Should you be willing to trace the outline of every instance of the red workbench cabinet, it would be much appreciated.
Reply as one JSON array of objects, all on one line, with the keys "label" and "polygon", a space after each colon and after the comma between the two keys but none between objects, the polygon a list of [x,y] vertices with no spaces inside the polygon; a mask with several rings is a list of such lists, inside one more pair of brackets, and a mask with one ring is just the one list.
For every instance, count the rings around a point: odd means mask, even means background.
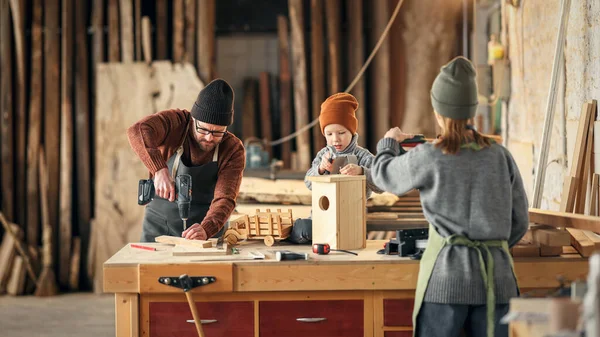
[{"label": "red workbench cabinet", "polygon": [[[202,327],[207,337],[220,336],[254,337],[254,301],[233,301],[231,302],[196,302],[200,318],[203,322]],[[196,337],[198,336],[188,302],[150,302],[149,305],[149,337]]]},{"label": "red workbench cabinet", "polygon": [[307,301],[259,301],[259,325],[260,337],[303,337],[307,336],[316,337],[364,337],[364,300],[309,300]]},{"label": "red workbench cabinet", "polygon": [[385,297],[383,301],[384,321],[384,326],[396,327],[400,326],[404,326],[408,327],[412,326],[412,315],[414,303],[414,298],[398,299],[385,299]]}]

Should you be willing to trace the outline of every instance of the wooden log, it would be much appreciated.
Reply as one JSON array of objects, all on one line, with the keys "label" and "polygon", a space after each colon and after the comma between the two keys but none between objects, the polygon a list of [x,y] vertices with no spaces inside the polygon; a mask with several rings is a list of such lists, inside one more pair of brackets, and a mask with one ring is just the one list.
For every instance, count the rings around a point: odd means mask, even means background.
[{"label": "wooden log", "polygon": [[242,118],[243,122],[242,129],[242,135],[244,139],[258,136],[257,118],[256,114],[257,100],[256,98],[257,94],[257,87],[256,80],[252,78],[245,78],[243,84],[243,113]]},{"label": "wooden log", "polygon": [[74,237],[72,244],[72,255],[70,263],[70,268],[71,266],[69,277],[69,288],[72,290],[79,290],[79,280],[80,272],[79,274],[80,267],[81,245],[81,241],[80,237]]},{"label": "wooden log", "polygon": [[0,41],[8,41],[8,43],[0,43],[0,67],[2,70],[0,73],[0,86],[1,90],[0,95],[1,138],[2,171],[2,209],[10,221],[14,221],[15,175],[15,169],[13,165],[15,160],[13,123],[15,123],[13,107],[13,59],[12,28],[10,15],[9,0],[0,0],[0,23]]},{"label": "wooden log", "polygon": [[[47,151],[46,160],[47,164],[48,184],[48,222],[53,229],[52,232],[58,238],[58,221],[60,166],[60,132],[56,132],[60,129],[61,102],[60,101],[60,65],[61,43],[59,31],[60,27],[60,0],[49,0],[45,2],[44,13],[45,17],[44,21],[46,34],[44,36],[45,80],[44,89],[45,100],[44,109],[44,147]],[[58,245],[53,245],[54,266],[57,266],[57,262],[58,256],[57,251]]]},{"label": "wooden log", "polygon": [[[271,122],[273,119],[271,114],[270,97],[270,77],[268,72],[261,72],[259,76],[259,92],[260,102],[261,130],[261,139],[269,141],[272,140],[272,129]],[[272,147],[266,147],[266,151],[268,152],[270,158],[272,158]]]},{"label": "wooden log", "polygon": [[14,296],[22,295],[25,287],[26,273],[25,265],[21,256],[15,256],[13,263],[13,266],[10,277],[7,284],[7,293]]},{"label": "wooden log", "polygon": [[57,246],[59,247],[58,280],[60,287],[64,289],[68,288],[68,279],[71,250],[72,222],[72,189],[73,181],[72,177],[73,135],[73,117],[72,96],[73,84],[72,79],[73,72],[74,10],[73,0],[62,0],[62,53],[61,66],[62,70],[61,83],[61,129],[60,184],[59,225],[59,238]]},{"label": "wooden log", "polygon": [[[390,68],[390,109],[389,113],[391,126],[401,126],[403,121],[405,100],[406,72],[405,49],[402,35],[404,31],[402,21],[397,19],[393,24],[390,30],[388,38],[390,49],[390,62],[392,62]],[[400,0],[389,0],[388,2],[390,13],[394,10]],[[375,135],[378,140],[384,135]]]},{"label": "wooden log", "polygon": [[197,8],[199,21],[198,25],[197,42],[197,55],[198,69],[201,81],[206,84],[214,79],[216,66],[215,63],[215,32],[216,10],[216,0],[199,0]]},{"label": "wooden log", "polygon": [[27,120],[26,105],[25,54],[24,38],[25,30],[23,19],[24,11],[22,1],[14,0],[10,0],[10,6],[13,22],[13,29],[15,45],[15,60],[17,73],[16,80],[16,84],[17,97],[14,121],[16,125],[15,130],[16,135],[15,160],[15,222],[21,226],[25,227],[27,205],[26,200],[26,140],[27,136],[26,127]]},{"label": "wooden log", "polygon": [[196,0],[185,0],[185,46],[184,61],[192,64],[196,64],[196,13],[197,15],[196,6]]},{"label": "wooden log", "polygon": [[176,63],[182,63],[185,49],[184,42],[184,0],[175,0],[171,3],[173,3],[173,54],[172,60]]},{"label": "wooden log", "polygon": [[105,0],[93,0],[93,5],[91,17],[91,23],[93,31],[92,42],[92,65],[105,61],[104,56],[104,22]]},{"label": "wooden log", "polygon": [[[308,124],[308,111],[306,70],[305,43],[304,32],[305,30],[303,12],[303,4],[302,0],[289,0],[288,2],[291,32],[291,37],[292,57],[294,68],[293,74],[294,92],[294,106],[295,124],[296,130],[300,129]],[[296,138],[296,144],[298,160],[296,169],[304,170],[309,168],[311,159],[310,150],[310,142],[307,132],[301,132]]]},{"label": "wooden log", "polygon": [[135,38],[135,60],[140,61],[142,60],[142,51],[141,34],[142,24],[141,19],[142,21],[141,12],[141,0],[135,0],[134,8],[135,16],[135,26],[134,30]]},{"label": "wooden log", "polygon": [[[359,73],[365,59],[363,31],[363,0],[352,0],[346,2],[347,8],[347,13],[348,21],[352,23],[349,25],[348,50],[348,79],[353,80],[355,76]],[[356,116],[358,120],[358,132],[360,136],[358,140],[359,145],[365,147],[367,137],[365,108],[367,105],[367,98],[365,92],[365,80],[363,76],[355,85],[350,92],[354,95],[359,103],[359,106],[356,112]]]},{"label": "wooden log", "polygon": [[157,47],[156,50],[156,55],[155,59],[159,60],[163,60],[168,59],[168,55],[169,55],[167,46],[168,38],[168,24],[169,0],[156,0],[156,5],[155,9],[156,17],[156,40],[155,42]]},{"label": "wooden log", "polygon": [[[323,39],[324,35],[323,22],[323,0],[311,0],[311,63],[312,119],[318,119],[320,112],[320,108],[326,96],[325,89],[325,66],[324,43]],[[313,143],[315,147],[315,152],[325,147],[325,139],[317,125],[312,130]],[[336,16],[339,20],[339,15]]]},{"label": "wooden log", "polygon": [[[287,18],[284,16],[278,16],[278,35],[279,57],[279,70],[280,92],[280,102],[279,100],[280,112],[281,136],[284,137],[291,134],[291,86],[290,63],[289,43],[288,22]],[[288,141],[281,144],[281,158],[283,162],[283,167],[287,169],[291,168],[291,143]]]},{"label": "wooden log", "polygon": [[119,62],[121,59],[121,53],[119,39],[119,0],[108,0],[108,62]]},{"label": "wooden log", "polygon": [[[85,261],[87,261],[88,246],[90,234],[90,225],[92,204],[91,199],[90,146],[90,138],[89,129],[90,123],[89,96],[89,73],[88,68],[87,37],[86,29],[87,25],[86,15],[87,9],[84,1],[75,1],[75,41],[77,48],[75,48],[75,136],[75,176],[77,192],[77,199],[76,199],[78,232],[81,239],[81,261]],[[87,270],[84,263],[82,262],[81,267],[82,274],[85,275]]]},{"label": "wooden log", "polygon": [[134,31],[133,33],[134,26],[133,5],[132,0],[119,0],[120,4],[119,10],[120,20],[120,37],[122,57],[122,62],[134,62]]},{"label": "wooden log", "polygon": [[[371,137],[371,147],[375,148],[378,140],[387,132],[390,127],[390,45],[390,41],[388,37],[382,44],[373,60],[372,69],[372,77],[378,80],[372,81],[371,88],[372,96],[371,98],[373,115],[371,119],[373,122],[371,130],[374,132],[374,137]],[[381,36],[390,17],[390,13],[387,1],[371,1],[373,8],[373,28],[370,30],[371,34],[371,41],[375,44]]]},{"label": "wooden log", "polygon": [[530,208],[529,211],[529,221],[533,223],[550,225],[556,227],[570,227],[582,230],[589,230],[600,234],[600,217],[562,212],[553,211]]},{"label": "wooden log", "polygon": [[27,168],[27,201],[28,205],[27,218],[27,241],[30,246],[37,247],[39,243],[40,235],[40,216],[38,170],[39,147],[41,142],[42,129],[43,69],[43,38],[42,34],[43,24],[43,0],[33,0],[32,4],[31,51],[31,70],[28,131]]},{"label": "wooden log", "polygon": [[328,63],[329,93],[330,95],[341,91],[342,76],[341,65],[341,39],[340,35],[341,25],[341,8],[339,0],[327,0],[325,3],[325,7],[327,28],[328,50]]}]

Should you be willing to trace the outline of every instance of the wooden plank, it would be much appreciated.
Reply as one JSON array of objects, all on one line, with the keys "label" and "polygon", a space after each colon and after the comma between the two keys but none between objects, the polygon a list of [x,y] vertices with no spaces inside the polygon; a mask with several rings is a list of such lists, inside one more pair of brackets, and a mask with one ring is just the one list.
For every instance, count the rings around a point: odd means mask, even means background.
[{"label": "wooden plank", "polygon": [[92,37],[92,64],[96,64],[105,61],[104,56],[104,32],[105,0],[93,0],[91,22],[92,28],[94,33]]},{"label": "wooden plank", "polygon": [[540,245],[540,256],[545,257],[555,256],[559,256],[562,254],[563,250],[563,246],[552,246]]},{"label": "wooden plank", "polygon": [[579,253],[584,257],[590,257],[594,250],[594,243],[580,230],[573,228],[567,228],[567,230],[571,235],[571,245],[576,248]]},{"label": "wooden plank", "polygon": [[[58,236],[58,211],[59,203],[60,159],[59,151],[60,141],[60,133],[55,130],[60,130],[61,103],[60,98],[60,63],[61,43],[59,31],[60,29],[60,0],[45,0],[44,17],[45,32],[58,32],[44,35],[44,49],[45,71],[44,98],[45,96],[44,111],[44,147],[48,149],[56,149],[47,152],[46,156],[48,180],[48,221],[52,229],[52,233],[56,239]],[[53,245],[54,266],[57,267],[58,249],[58,245]],[[54,242],[58,242],[55,238]]]},{"label": "wooden plank", "polygon": [[[90,224],[92,207],[91,198],[91,175],[90,171],[91,163],[90,152],[91,152],[89,131],[91,114],[89,108],[89,79],[87,43],[87,9],[84,1],[75,1],[75,41],[77,48],[74,49],[75,63],[75,122],[74,126],[75,138],[74,144],[75,158],[75,172],[74,177],[77,189],[76,208],[78,233],[81,238],[81,250],[80,269],[82,275],[88,275],[86,266],[90,234]],[[98,52],[97,46],[94,46],[94,53]],[[99,42],[95,38],[94,43]],[[100,63],[102,59],[96,59]],[[84,277],[82,281],[88,279]]]},{"label": "wooden plank", "polygon": [[[281,134],[282,138],[291,134],[291,85],[290,62],[288,23],[287,17],[279,15],[277,19],[278,27],[279,66],[280,96],[279,106],[280,110]],[[281,158],[283,162],[283,168],[287,169],[291,168],[291,143],[288,141],[281,144]]]},{"label": "wooden plank", "polygon": [[[261,130],[261,139],[269,141],[273,139],[272,133],[272,129],[271,122],[273,119],[271,114],[270,97],[270,77],[268,72],[261,72],[259,76],[259,92],[260,102]],[[272,158],[272,147],[268,146],[264,149],[268,152],[270,158]]]},{"label": "wooden plank", "polygon": [[581,230],[582,233],[592,242],[594,246],[594,250],[598,251],[599,249],[600,251],[600,236],[597,234],[591,231],[585,230]]},{"label": "wooden plank", "polygon": [[201,248],[193,246],[185,245],[180,245],[176,244],[171,250],[173,256],[223,256],[232,254],[232,250],[230,246],[226,243],[224,243],[222,249],[219,249],[215,247]]},{"label": "wooden plank", "polygon": [[341,26],[341,9],[340,0],[327,0],[325,3],[325,7],[327,31],[328,49],[328,65],[329,93],[330,95],[342,91],[341,86],[342,86],[341,55],[341,38],[340,34]]},{"label": "wooden plank", "polygon": [[142,21],[141,12],[141,0],[135,0],[134,8],[135,14],[134,12],[135,18],[135,29],[134,27],[135,35],[135,60],[140,61],[142,60],[142,51],[141,34],[142,24],[141,19]]},{"label": "wooden plank", "polygon": [[0,73],[0,85],[1,89],[0,96],[1,136],[2,176],[2,209],[9,221],[14,221],[15,176],[15,169],[13,165],[15,160],[13,123],[15,123],[13,107],[13,59],[12,28],[10,15],[9,0],[1,0],[0,5],[0,21],[2,24],[0,27],[0,41],[9,41],[9,43],[0,43],[0,67],[2,70]]},{"label": "wooden plank", "polygon": [[185,246],[190,246],[198,248],[210,248],[213,246],[212,241],[202,240],[191,240],[181,237],[162,235],[155,238],[155,242],[162,243],[178,245]]},{"label": "wooden plank", "polygon": [[149,17],[144,16],[142,20],[142,40],[143,56],[144,62],[150,65],[152,60],[151,34],[151,25]]},{"label": "wooden plank", "polygon": [[74,38],[73,31],[74,21],[73,8],[74,10],[73,0],[62,0],[62,51],[61,66],[62,70],[61,83],[61,120],[60,183],[59,218],[59,239],[57,244],[59,248],[58,279],[59,284],[63,289],[68,287],[68,278],[70,266],[71,253],[72,219],[72,192],[73,181],[72,177],[73,135],[73,117],[72,96],[73,84],[72,80],[73,76],[73,44]]},{"label": "wooden plank", "polygon": [[[362,67],[365,60],[365,56],[363,32],[363,0],[346,1],[348,21],[352,23],[348,26],[349,33],[348,42],[348,77],[349,81],[354,79]],[[354,95],[359,103],[359,106],[356,112],[356,116],[358,120],[358,132],[360,136],[358,140],[359,145],[365,147],[367,138],[366,125],[366,120],[365,108],[367,105],[367,98],[365,92],[365,80],[363,76],[350,92]]]},{"label": "wooden plank", "polygon": [[591,195],[590,202],[588,207],[589,213],[589,215],[597,216],[598,214],[598,195],[600,180],[600,175],[596,173],[594,173],[592,177]]},{"label": "wooden plank", "polygon": [[14,296],[22,295],[24,290],[26,277],[26,271],[23,259],[21,256],[15,256],[13,263],[13,266],[10,277],[7,284],[7,293]]},{"label": "wooden plank", "polygon": [[120,30],[120,38],[122,57],[122,62],[134,62],[134,31],[133,33],[134,25],[133,0],[119,0]]},{"label": "wooden plank", "polygon": [[[2,239],[2,243],[0,246],[0,293],[3,293],[6,289],[7,284],[10,277],[10,273],[12,269],[13,262],[17,252],[16,247],[17,243],[12,235],[5,234]],[[13,231],[19,239],[22,238],[23,234],[19,226],[11,224]]]},{"label": "wooden plank", "polygon": [[[375,114],[371,119],[373,122],[373,131],[375,135],[382,135],[386,133],[390,126],[389,120],[390,112],[390,41],[388,37],[382,44],[373,60],[372,69],[372,76],[378,80],[371,83],[372,99],[372,110]],[[390,15],[387,1],[374,1],[370,3],[373,8],[373,27],[370,31],[373,45],[378,41],[385,28],[387,22],[389,21]],[[375,148],[379,137],[372,137],[372,142],[371,147]]]},{"label": "wooden plank", "polygon": [[[390,62],[392,62],[392,66],[390,66],[390,94],[390,109],[389,113],[391,126],[397,126],[401,127],[403,121],[406,89],[405,88],[407,79],[406,74],[406,55],[403,36],[404,31],[403,20],[396,19],[389,31],[388,37],[390,49]],[[399,0],[388,0],[390,14],[391,14],[397,5]]]},{"label": "wooden plank", "polygon": [[15,222],[21,226],[25,227],[27,205],[26,200],[26,142],[27,134],[26,125],[27,121],[26,104],[25,56],[24,36],[25,32],[24,19],[24,10],[22,1],[14,0],[10,0],[10,6],[13,22],[13,29],[15,46],[14,53],[17,73],[16,80],[16,84],[17,97],[15,113],[15,134],[16,132],[15,163]]},{"label": "wooden plank", "polygon": [[247,177],[243,177],[237,201],[240,203],[254,203],[293,204],[312,205],[311,191],[306,188],[303,181],[295,180],[279,179],[275,181],[268,179],[255,178]]},{"label": "wooden plank", "polygon": [[197,7],[199,21],[198,25],[197,42],[197,55],[198,69],[202,83],[208,83],[214,79],[216,66],[215,61],[215,32],[216,10],[216,0],[200,0]]},{"label": "wooden plank", "polygon": [[119,62],[121,59],[121,53],[119,39],[119,0],[108,0],[108,62]]},{"label": "wooden plank", "polygon": [[243,122],[242,129],[242,134],[244,141],[251,137],[257,137],[258,135],[257,118],[256,114],[257,100],[256,98],[257,94],[257,84],[255,79],[251,78],[245,78],[243,84],[243,113],[242,118]]},{"label": "wooden plank", "polygon": [[[584,162],[579,176],[581,177],[578,185],[577,197],[577,201],[575,211],[580,214],[584,214],[585,210],[587,193],[587,189],[589,182],[589,178],[591,175],[591,171],[593,171],[593,162],[592,164],[593,154],[592,152],[593,148],[593,123],[589,122],[589,123],[584,156]],[[591,120],[595,117],[592,113]],[[593,110],[595,113],[595,106]]]},{"label": "wooden plank", "polygon": [[530,227],[530,231],[532,232],[533,242],[538,244],[547,246],[560,247],[565,246],[570,244],[570,234],[566,230],[562,229],[558,229],[555,227],[544,225],[535,226],[535,225]]},{"label": "wooden plank", "polygon": [[81,247],[81,237],[73,237],[72,246],[72,254],[70,263],[69,284],[69,289],[73,290],[75,291],[79,289],[79,279],[80,275],[79,271],[80,269]]},{"label": "wooden plank", "polygon": [[562,212],[553,211],[530,208],[529,211],[529,218],[530,222],[534,223],[550,225],[556,227],[569,227],[596,232],[600,232],[600,217],[596,216],[592,216]]},{"label": "wooden plank", "polygon": [[[312,119],[318,119],[320,114],[320,107],[326,97],[325,86],[325,58],[324,51],[323,4],[323,0],[311,0],[311,77]],[[312,130],[313,143],[315,147],[315,152],[325,147],[326,142],[319,126],[314,126]],[[336,49],[335,54],[339,53]],[[339,22],[339,15],[337,15],[338,20]],[[339,72],[340,69],[335,70]],[[339,41],[339,33],[338,38]]]},{"label": "wooden plank", "polygon": [[192,64],[196,64],[196,4],[196,0],[185,0],[185,46],[184,61]]},{"label": "wooden plank", "polygon": [[37,247],[39,243],[40,233],[40,215],[38,173],[38,164],[39,150],[42,132],[42,105],[43,93],[42,89],[43,83],[43,39],[42,35],[43,23],[43,0],[33,0],[32,5],[31,50],[31,70],[28,131],[27,170],[27,202],[28,206],[27,217],[27,241],[30,246]]},{"label": "wooden plank", "polygon": [[172,59],[174,63],[179,63],[183,61],[184,51],[185,51],[184,40],[184,0],[175,0],[172,2],[173,6],[173,39],[172,37],[173,45],[173,55]]},{"label": "wooden plank", "polygon": [[[291,30],[291,39],[292,57],[294,68],[293,72],[294,96],[294,108],[295,124],[296,130],[300,129],[308,124],[308,105],[306,72],[305,41],[304,35],[305,29],[303,11],[303,4],[302,0],[288,0],[288,5]],[[310,142],[307,132],[301,132],[296,138],[296,146],[298,158],[297,163],[299,169],[309,169],[311,160],[310,151]]]},{"label": "wooden plank", "polygon": [[561,198],[561,204],[559,209],[564,212],[565,211],[571,212],[574,209],[576,198],[578,183],[578,179],[573,176],[565,176],[564,180],[562,193]]},{"label": "wooden plank", "polygon": [[155,10],[156,18],[156,30],[155,37],[156,35],[155,46],[162,46],[156,49],[156,55],[155,59],[159,60],[163,60],[168,59],[168,32],[169,30],[168,25],[169,21],[168,17],[169,7],[169,0],[156,0]]},{"label": "wooden plank", "polygon": [[526,245],[520,244],[516,244],[518,245],[513,246],[510,250],[513,257],[536,257],[540,256],[540,247],[539,245],[531,244]]}]

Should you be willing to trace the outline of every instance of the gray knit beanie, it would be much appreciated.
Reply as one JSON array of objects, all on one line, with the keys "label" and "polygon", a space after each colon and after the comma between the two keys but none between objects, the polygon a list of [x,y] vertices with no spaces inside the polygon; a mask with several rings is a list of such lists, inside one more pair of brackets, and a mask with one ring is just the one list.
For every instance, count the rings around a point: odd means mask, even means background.
[{"label": "gray knit beanie", "polygon": [[465,58],[461,56],[455,58],[441,68],[440,72],[434,81],[431,91],[431,100],[434,110],[441,115],[452,119],[461,120],[469,119],[474,117],[478,103],[478,92],[476,80],[476,72],[471,62]]},{"label": "gray knit beanie", "polygon": [[191,110],[191,115],[196,119],[202,122],[223,126],[227,126],[232,124],[234,111],[233,107],[234,99],[234,93],[232,88],[224,79],[215,79],[209,83],[206,87],[201,90]]}]

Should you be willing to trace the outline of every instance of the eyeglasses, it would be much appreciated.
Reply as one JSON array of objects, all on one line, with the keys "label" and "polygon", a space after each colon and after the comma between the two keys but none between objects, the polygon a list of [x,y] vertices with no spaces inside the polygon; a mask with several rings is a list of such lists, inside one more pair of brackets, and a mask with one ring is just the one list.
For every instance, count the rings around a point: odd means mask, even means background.
[{"label": "eyeglasses", "polygon": [[227,131],[221,131],[209,130],[201,127],[197,124],[195,124],[196,130],[198,133],[204,136],[205,136],[211,133],[214,138],[220,138],[227,134]]}]

